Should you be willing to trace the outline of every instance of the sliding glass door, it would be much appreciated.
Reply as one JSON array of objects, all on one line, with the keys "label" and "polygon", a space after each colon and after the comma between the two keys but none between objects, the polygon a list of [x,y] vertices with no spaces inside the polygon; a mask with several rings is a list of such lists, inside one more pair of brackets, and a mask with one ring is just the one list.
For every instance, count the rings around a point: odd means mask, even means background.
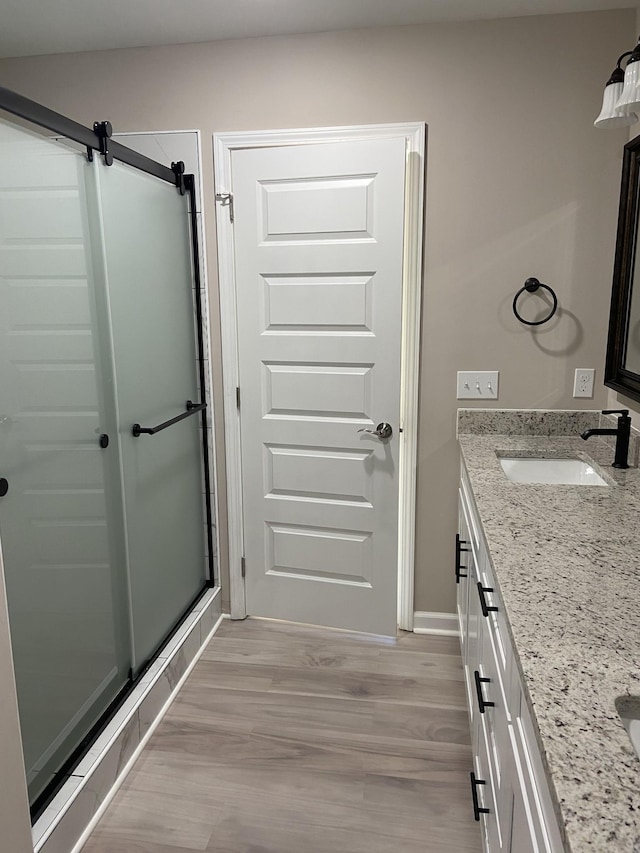
[{"label": "sliding glass door", "polygon": [[202,467],[200,453],[201,427],[198,411],[154,433],[133,434],[134,423],[151,430],[187,413],[187,403],[194,407],[200,403],[197,373],[188,198],[161,181],[117,161],[109,168],[100,163],[95,171],[104,250],[105,310],[100,314],[111,329],[116,404],[118,412],[118,439],[122,456],[122,480],[130,571],[134,673],[147,661],[181,614],[202,588],[205,569]]},{"label": "sliding glass door", "polygon": [[0,526],[26,770],[32,803],[38,798],[113,701],[155,651],[205,585],[204,526],[200,419],[197,413],[153,434],[133,435],[133,424],[151,429],[186,412],[186,400],[199,404],[187,200],[172,186],[118,163],[109,167],[70,148],[7,123],[0,123]]},{"label": "sliding glass door", "polygon": [[48,784],[54,773],[126,683],[130,665],[122,511],[108,512],[119,475],[98,439],[115,422],[113,409],[105,405],[96,324],[95,282],[92,272],[92,244],[89,237],[85,186],[93,165],[79,154],[6,124],[0,124],[0,455],[0,475],[7,480],[8,492],[0,501],[0,524],[25,760],[30,792],[33,798]]}]

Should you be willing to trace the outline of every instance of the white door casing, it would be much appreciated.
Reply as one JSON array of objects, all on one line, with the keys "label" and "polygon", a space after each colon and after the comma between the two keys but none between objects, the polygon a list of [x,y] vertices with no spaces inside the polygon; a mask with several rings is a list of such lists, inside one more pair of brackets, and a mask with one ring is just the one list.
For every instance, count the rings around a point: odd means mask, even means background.
[{"label": "white door casing", "polygon": [[[424,125],[388,125],[372,127],[221,135],[216,136],[216,191],[234,193],[235,222],[232,227],[223,208],[217,209],[229,500],[232,617],[247,615],[239,557],[246,554],[248,612],[391,634],[397,627],[412,628],[417,374],[421,257]],[[388,442],[357,431],[382,421],[390,421],[395,432]],[[242,415],[236,410],[235,387],[242,388]]]}]

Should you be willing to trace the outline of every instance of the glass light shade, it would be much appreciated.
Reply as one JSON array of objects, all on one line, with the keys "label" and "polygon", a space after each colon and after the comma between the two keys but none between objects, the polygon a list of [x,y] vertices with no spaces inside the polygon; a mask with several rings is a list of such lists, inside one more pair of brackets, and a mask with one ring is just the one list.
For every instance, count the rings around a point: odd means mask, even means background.
[{"label": "glass light shade", "polygon": [[[609,128],[629,126],[638,121],[638,116],[632,111],[630,107],[623,107],[617,106],[623,91],[623,82],[611,83],[605,87],[601,112],[600,112],[593,125],[598,128]],[[633,63],[639,66],[640,63]]]},{"label": "glass light shade", "polygon": [[628,62],[625,72],[624,81],[624,87],[616,105],[616,109],[628,108],[632,110],[638,109],[640,112],[640,61]]}]

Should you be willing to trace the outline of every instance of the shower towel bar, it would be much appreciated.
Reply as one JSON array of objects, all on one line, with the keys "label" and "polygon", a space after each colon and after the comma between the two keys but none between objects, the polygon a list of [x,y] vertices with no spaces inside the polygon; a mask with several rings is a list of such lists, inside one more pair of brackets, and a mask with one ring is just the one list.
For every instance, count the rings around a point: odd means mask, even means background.
[{"label": "shower towel bar", "polygon": [[154,427],[148,428],[143,427],[136,423],[132,426],[132,433],[135,438],[143,434],[153,435],[182,420],[198,412],[203,410],[207,407],[206,403],[196,404],[190,401],[186,401],[186,411],[177,416]]}]

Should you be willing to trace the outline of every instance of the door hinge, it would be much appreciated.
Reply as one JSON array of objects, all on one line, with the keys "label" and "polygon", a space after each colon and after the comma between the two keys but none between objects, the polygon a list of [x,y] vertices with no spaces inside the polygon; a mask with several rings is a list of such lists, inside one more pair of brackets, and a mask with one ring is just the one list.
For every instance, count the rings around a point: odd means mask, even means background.
[{"label": "door hinge", "polygon": [[241,574],[242,578],[245,578],[246,570],[246,565],[245,556],[241,557]]},{"label": "door hinge", "polygon": [[232,193],[216,193],[215,197],[217,201],[227,205],[229,210],[230,222],[233,223],[234,221],[234,199]]},{"label": "door hinge", "polygon": [[237,409],[240,409],[240,388],[236,386],[236,401]]}]

